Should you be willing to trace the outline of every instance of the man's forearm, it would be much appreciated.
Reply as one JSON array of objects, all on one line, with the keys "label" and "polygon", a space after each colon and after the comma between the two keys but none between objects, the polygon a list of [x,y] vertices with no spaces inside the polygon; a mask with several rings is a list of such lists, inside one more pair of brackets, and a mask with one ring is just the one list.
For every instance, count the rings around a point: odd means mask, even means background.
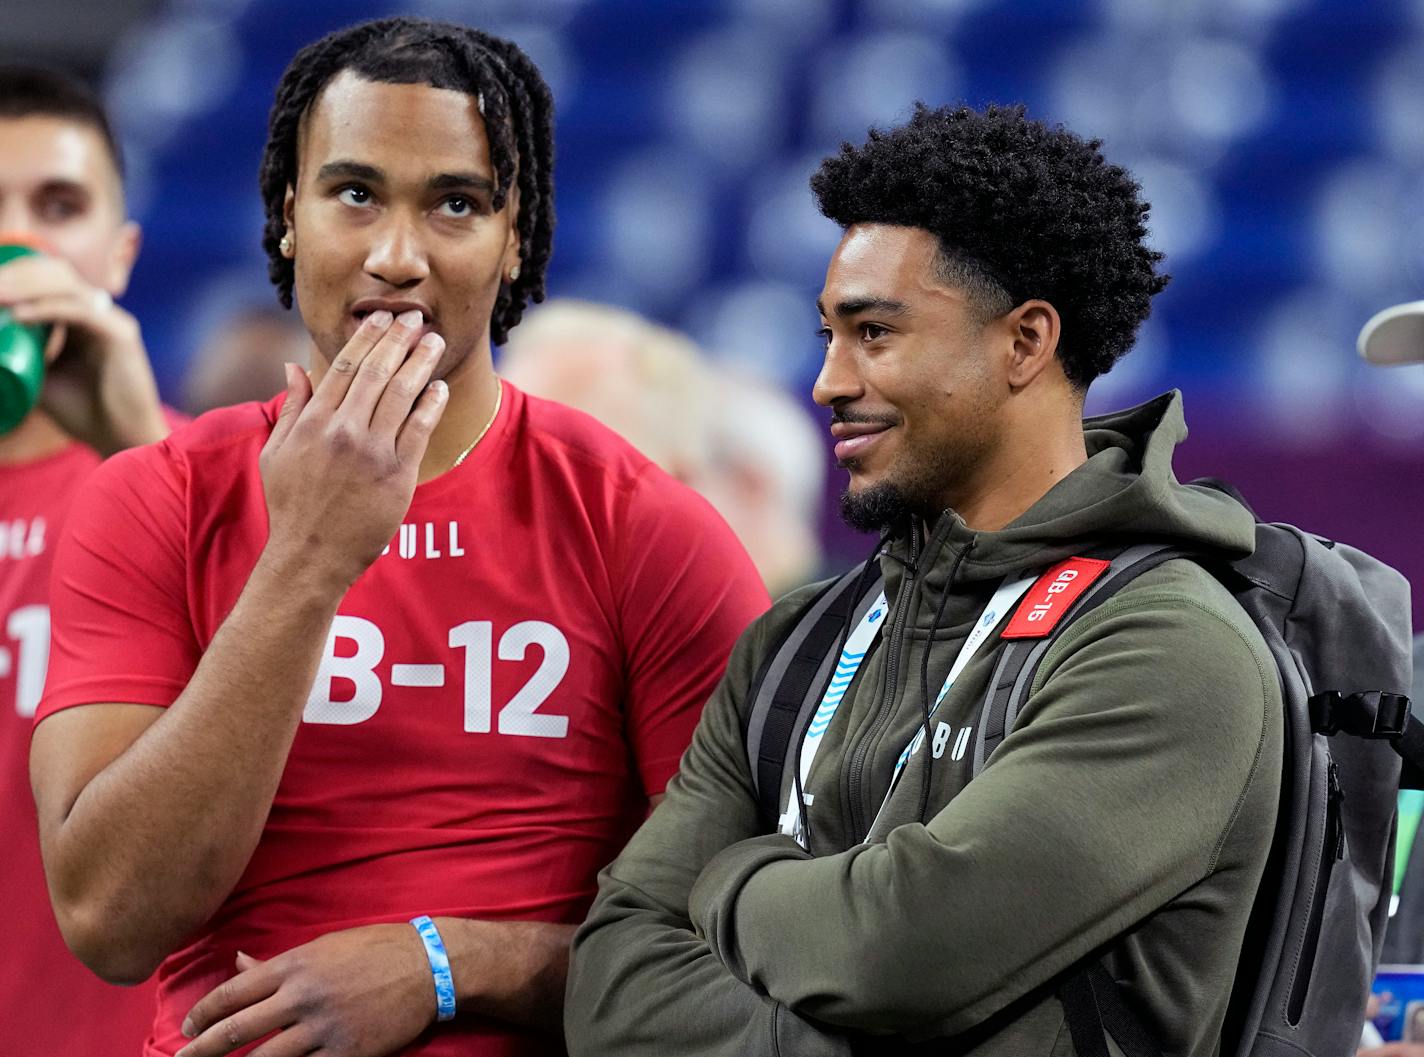
[{"label": "man's forearm", "polygon": [[694,929],[688,911],[688,896],[703,868],[723,850],[762,831],[747,765],[739,702],[757,665],[761,625],[756,625],[735,647],[724,680],[705,707],[691,744],[662,801],[617,858],[600,876],[599,895],[573,943],[567,995],[567,1041],[573,1057],[658,1057],[671,1052],[696,1057],[727,1057],[778,1052],[806,1057],[846,1057],[850,1052],[849,1039],[793,1012],[735,977]]},{"label": "man's forearm", "polygon": [[306,584],[292,571],[259,562],[240,599],[219,630],[184,692],[128,746],[106,762],[90,776],[72,776],[67,792],[47,787],[46,764],[65,751],[66,724],[102,722],[104,706],[51,716],[37,729],[35,777],[47,869],[57,915],[70,946],[103,977],[120,980],[141,979],[222,903],[245,868],[268,815],[340,595],[324,586]]},{"label": "man's forearm", "polygon": [[[957,1034],[974,1027],[1137,925],[1211,874],[1231,827],[1261,822],[1240,808],[1259,781],[1259,800],[1275,805],[1277,776],[1267,739],[1278,714],[1275,682],[1226,620],[1165,595],[1138,602],[1125,591],[1065,635],[1050,679],[1029,701],[990,765],[923,824],[900,825],[881,842],[811,859],[786,836],[758,836],[724,848],[703,870],[689,896],[689,916],[721,962],[737,977],[818,1022],[914,1037]],[[1136,692],[1132,672],[1150,672],[1151,694]]]},{"label": "man's forearm", "polygon": [[[394,319],[389,312],[372,312],[331,362],[315,391],[307,374],[288,364],[286,396],[258,460],[269,538],[236,604],[205,651],[185,689],[161,715],[100,705],[50,716],[39,725],[32,746],[32,769],[51,890],[66,940],[102,975],[118,980],[141,978],[217,909],[245,869],[265,825],[337,607],[347,591],[387,546],[410,505],[431,436],[448,402],[449,386],[430,377],[445,347],[438,334],[422,335],[422,316],[414,310]],[[168,566],[167,594],[153,604],[175,622],[190,617],[177,583],[183,570]],[[122,556],[90,539],[76,554],[91,564],[125,565]],[[181,515],[167,526],[165,561],[186,544]],[[142,516],[136,509],[115,509],[114,519]]]},{"label": "man's forearm", "polygon": [[670,1052],[696,1057],[740,1057],[745,1054],[781,1053],[809,1057],[847,1057],[852,1052],[848,1037],[797,1015],[734,977],[686,923],[673,919],[633,887],[607,882],[595,913],[579,931],[568,991],[570,1008],[569,1049],[573,1057],[659,1057]]},{"label": "man's forearm", "polygon": [[564,996],[570,945],[576,926],[532,921],[492,921],[438,916],[435,920],[450,960],[459,1011],[487,1016],[557,1035],[562,1033]]}]

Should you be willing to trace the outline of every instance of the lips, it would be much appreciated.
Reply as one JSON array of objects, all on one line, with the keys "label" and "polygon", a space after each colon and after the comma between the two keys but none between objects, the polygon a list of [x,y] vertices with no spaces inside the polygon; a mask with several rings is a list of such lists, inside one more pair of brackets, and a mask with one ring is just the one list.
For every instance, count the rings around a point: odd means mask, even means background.
[{"label": "lips", "polygon": [[433,318],[433,313],[428,306],[420,302],[409,300],[386,298],[366,298],[356,301],[352,306],[352,313],[362,319],[373,312],[384,309],[395,316],[412,309],[420,311],[427,321]]},{"label": "lips", "polygon": [[843,464],[852,460],[863,458],[885,433],[892,427],[893,423],[881,421],[849,421],[839,420],[832,423],[831,432],[837,441],[833,448],[837,461]]},{"label": "lips", "polygon": [[839,441],[834,446],[834,453],[838,462],[843,463],[864,457],[872,446],[876,443],[888,427]]}]

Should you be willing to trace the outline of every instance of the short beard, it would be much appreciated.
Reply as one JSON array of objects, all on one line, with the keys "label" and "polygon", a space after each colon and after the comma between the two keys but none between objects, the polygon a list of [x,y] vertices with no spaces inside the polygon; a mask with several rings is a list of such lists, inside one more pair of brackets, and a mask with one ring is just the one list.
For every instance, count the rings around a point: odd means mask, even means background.
[{"label": "short beard", "polygon": [[[887,529],[904,528],[915,518],[920,518],[928,525],[934,525],[945,511],[947,499],[957,492],[956,486],[968,478],[972,468],[981,462],[988,449],[988,445],[977,439],[949,449],[939,450],[916,465],[908,466],[902,461],[880,480],[858,491],[847,490],[840,498],[840,514],[846,523],[860,532],[882,532]],[[841,464],[847,469],[856,470],[856,461]]]},{"label": "short beard", "polygon": [[857,492],[847,491],[841,495],[839,503],[840,514],[844,522],[852,528],[863,533],[878,532],[904,524],[917,515],[924,516],[930,512],[923,501],[911,496],[892,482],[881,482]]}]

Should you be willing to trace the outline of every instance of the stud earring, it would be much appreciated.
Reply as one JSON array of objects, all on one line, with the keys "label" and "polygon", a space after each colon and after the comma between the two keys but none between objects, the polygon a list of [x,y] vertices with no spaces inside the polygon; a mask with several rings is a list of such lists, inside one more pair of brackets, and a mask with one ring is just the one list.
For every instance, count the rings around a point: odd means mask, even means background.
[{"label": "stud earring", "polygon": [[279,242],[279,250],[284,257],[291,257],[293,252],[293,244],[290,234],[284,234]]},{"label": "stud earring", "polygon": [[512,283],[518,279],[520,274],[520,269],[517,264],[512,266],[509,273],[509,282]]}]

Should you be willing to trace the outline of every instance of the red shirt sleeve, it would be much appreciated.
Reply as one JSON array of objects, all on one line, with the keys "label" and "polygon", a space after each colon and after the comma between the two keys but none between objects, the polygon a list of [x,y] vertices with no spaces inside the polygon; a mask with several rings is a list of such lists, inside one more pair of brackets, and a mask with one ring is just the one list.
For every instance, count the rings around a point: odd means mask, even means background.
[{"label": "red shirt sleeve", "polygon": [[45,690],[35,721],[65,708],[94,703],[126,703],[168,706],[184,690],[202,654],[189,614],[186,579],[184,486],[170,448],[166,443],[118,453],[98,468],[79,494],[57,548],[51,586],[52,630],[51,654]]},{"label": "red shirt sleeve", "polygon": [[625,523],[619,527],[615,589],[626,656],[628,696],[625,705],[628,736],[646,795],[660,794],[677,768],[705,704],[723,674],[733,644],[750,623],[770,606],[769,595],[748,555],[725,522],[703,498],[651,466],[641,474],[630,496]]}]

